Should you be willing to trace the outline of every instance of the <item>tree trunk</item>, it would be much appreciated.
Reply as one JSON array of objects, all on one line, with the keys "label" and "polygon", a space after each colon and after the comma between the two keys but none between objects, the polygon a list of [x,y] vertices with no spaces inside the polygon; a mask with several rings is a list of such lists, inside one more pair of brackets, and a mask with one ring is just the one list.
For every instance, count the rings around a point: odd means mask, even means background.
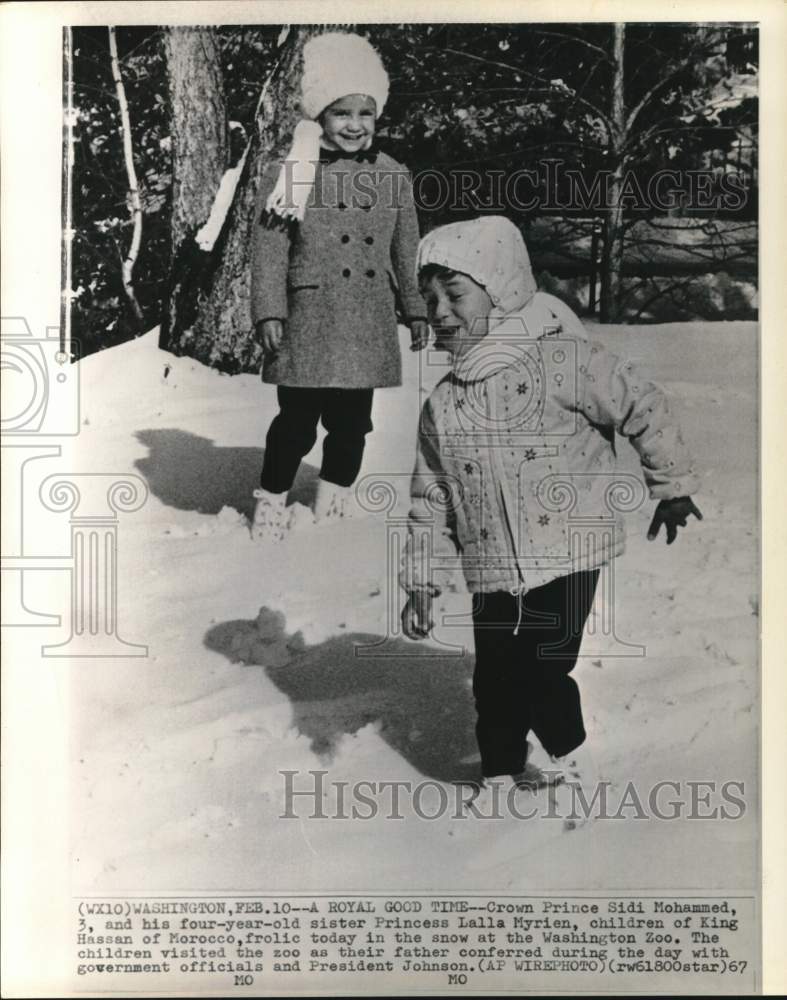
[{"label": "tree trunk", "polygon": [[611,108],[610,163],[613,171],[609,187],[609,204],[604,223],[600,309],[601,322],[614,322],[619,319],[621,300],[621,281],[624,246],[624,232],[621,199],[625,162],[625,147],[626,129],[624,87],[624,68],[625,24],[619,23],[614,25],[612,104]]},{"label": "tree trunk", "polygon": [[223,80],[219,52],[214,29],[209,27],[169,27],[164,34],[172,120],[172,148],[173,190],[171,243],[174,256],[184,240],[193,236],[195,232],[207,219],[222,176],[228,164],[228,132]]},{"label": "tree trunk", "polygon": [[[264,167],[270,160],[286,153],[295,123],[295,96],[299,90],[302,46],[311,31],[303,28],[290,28],[280,48],[277,61],[263,87],[257,111],[257,127],[236,170],[238,174],[234,194],[225,214],[214,206],[213,218],[220,217],[215,239],[206,250],[191,240],[174,261],[170,295],[162,328],[167,327],[167,348],[179,354],[185,354],[226,372],[260,371],[262,352],[254,337],[250,316],[250,253],[257,186]],[[215,184],[211,189],[211,197],[217,192]]]},{"label": "tree trunk", "polygon": [[202,267],[200,250],[195,240],[198,230],[207,220],[228,161],[229,151],[226,107],[220,57],[214,29],[207,27],[170,27],[165,32],[165,49],[170,99],[172,149],[172,200],[170,285],[164,304],[160,335],[160,346],[180,353],[184,317],[191,314],[195,290],[194,282]]}]

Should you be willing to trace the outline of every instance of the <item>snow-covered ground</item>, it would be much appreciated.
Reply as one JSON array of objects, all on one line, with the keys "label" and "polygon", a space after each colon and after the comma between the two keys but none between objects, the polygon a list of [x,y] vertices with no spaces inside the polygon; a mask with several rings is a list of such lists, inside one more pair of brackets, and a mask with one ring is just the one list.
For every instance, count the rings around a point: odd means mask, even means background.
[{"label": "snow-covered ground", "polygon": [[[582,690],[588,731],[601,774],[619,794],[630,779],[643,797],[657,781],[682,782],[678,799],[689,800],[689,780],[744,781],[747,813],[740,821],[633,819],[602,820],[569,833],[555,820],[420,820],[405,800],[402,819],[282,819],[285,769],[303,772],[295,781],[302,788],[312,770],[328,771],[326,781],[434,780],[443,786],[473,766],[472,643],[469,629],[440,625],[437,639],[467,645],[466,655],[422,656],[440,650],[395,637],[371,655],[357,655],[385,636],[390,581],[384,512],[313,529],[306,521],[281,545],[252,543],[245,526],[276,394],[253,376],[229,377],[158,350],[156,332],[81,362],[83,423],[74,454],[78,471],[141,474],[151,491],[146,504],[119,521],[120,627],[124,639],[149,645],[149,657],[74,661],[69,674],[74,891],[443,889],[749,889],[755,882],[757,841],[758,609],[757,556],[757,326],[751,323],[693,324],[594,329],[609,347],[637,358],[671,392],[705,480],[697,501],[704,515],[669,546],[644,539],[653,504],[628,516],[628,549],[616,566],[616,626],[619,639],[646,646],[645,657],[584,656],[574,671]],[[419,405],[440,371],[422,368],[424,359],[404,349],[405,386],[377,392],[363,475],[378,474],[396,488],[404,511]],[[312,501],[320,441],[300,472],[291,500]],[[449,592],[440,608],[466,612],[467,596]],[[636,469],[634,450],[623,446],[623,464]]]}]

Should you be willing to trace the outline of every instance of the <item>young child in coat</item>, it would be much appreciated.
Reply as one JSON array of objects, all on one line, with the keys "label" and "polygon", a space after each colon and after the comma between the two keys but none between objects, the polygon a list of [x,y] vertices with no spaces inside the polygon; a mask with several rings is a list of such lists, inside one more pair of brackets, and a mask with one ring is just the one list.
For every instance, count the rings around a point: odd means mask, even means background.
[{"label": "young child in coat", "polygon": [[401,360],[398,341],[396,302],[411,331],[413,350],[424,347],[428,337],[425,308],[413,276],[419,229],[407,169],[374,146],[375,125],[388,97],[388,78],[377,52],[359,35],[333,32],[313,37],[304,45],[301,110],[306,117],[296,126],[291,150],[283,162],[266,171],[259,186],[252,265],[252,320],[264,349],[263,380],[277,386],[279,412],[270,425],[252,527],[252,537],[281,538],[290,522],[285,502],[301,461],[314,445],[320,419],[326,431],[315,508],[316,519],[342,514],[361,465],[366,434],[372,430],[371,413],[374,388],[401,385]]},{"label": "young child in coat", "polygon": [[459,554],[473,605],[475,649],[474,692],[483,783],[497,777],[510,788],[531,782],[527,736],[531,730],[551,757],[556,780],[588,782],[592,774],[578,688],[572,676],[601,568],[623,550],[623,523],[615,507],[616,488],[631,493],[631,478],[616,471],[615,434],[626,435],[638,453],[650,496],[659,501],[647,536],[654,539],[664,524],[669,544],[690,514],[702,518],[690,497],[697,484],[689,457],[663,391],[624,360],[589,339],[578,317],[561,300],[537,290],[520,230],[504,217],[489,216],[436,228],[420,242],[416,267],[437,347],[452,355],[452,370],[434,388],[422,411],[411,494],[410,528],[400,580],[409,597],[402,614],[403,632],[412,639],[423,639],[432,628],[432,601],[440,592],[429,571],[436,558]]}]

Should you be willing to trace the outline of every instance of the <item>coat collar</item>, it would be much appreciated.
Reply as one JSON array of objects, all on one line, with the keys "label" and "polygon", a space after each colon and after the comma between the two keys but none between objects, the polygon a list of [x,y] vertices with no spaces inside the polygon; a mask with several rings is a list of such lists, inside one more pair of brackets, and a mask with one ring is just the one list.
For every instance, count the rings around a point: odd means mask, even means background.
[{"label": "coat collar", "polygon": [[559,335],[565,328],[568,309],[561,301],[548,294],[537,291],[522,308],[497,320],[486,336],[453,364],[452,375],[461,382],[481,381],[520,361],[530,345],[546,336]]},{"label": "coat collar", "polygon": [[331,164],[341,160],[346,160],[358,162],[375,163],[379,152],[379,150],[374,143],[367,149],[358,151],[357,153],[350,154],[338,149],[335,150],[320,146],[319,157],[319,162],[325,164]]},{"label": "coat collar", "polygon": [[463,382],[481,381],[516,363],[527,350],[528,345],[537,339],[536,328],[532,321],[528,323],[527,306],[500,319],[479,342],[455,362],[452,369],[454,377]]}]

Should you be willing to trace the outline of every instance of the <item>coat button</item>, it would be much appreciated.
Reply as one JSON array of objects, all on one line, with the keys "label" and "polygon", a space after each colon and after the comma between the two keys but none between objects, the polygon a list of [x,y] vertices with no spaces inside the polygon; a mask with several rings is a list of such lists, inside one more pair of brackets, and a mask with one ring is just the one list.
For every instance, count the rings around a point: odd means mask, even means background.
[{"label": "coat button", "polygon": [[372,236],[369,236],[365,237],[364,242],[369,245],[373,245],[374,239]]},{"label": "coat button", "polygon": [[352,271],[348,268],[344,268],[342,272],[343,276],[346,278],[350,277]]},{"label": "coat button", "polygon": [[345,234],[341,236],[341,242],[346,244],[347,243],[348,243],[350,239],[349,235]]},{"label": "coat button", "polygon": [[374,269],[369,269],[365,272],[367,277],[371,278],[375,277],[376,273]]}]

